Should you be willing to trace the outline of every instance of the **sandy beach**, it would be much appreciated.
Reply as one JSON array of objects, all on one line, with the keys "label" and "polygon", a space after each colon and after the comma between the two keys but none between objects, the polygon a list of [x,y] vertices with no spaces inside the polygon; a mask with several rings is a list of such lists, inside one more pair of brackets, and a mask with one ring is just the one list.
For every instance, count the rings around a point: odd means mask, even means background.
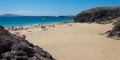
[{"label": "sandy beach", "polygon": [[[96,24],[77,23],[66,23],[68,24],[55,25],[55,28],[49,28],[48,30],[42,31],[42,29],[38,28],[31,29],[30,28],[31,32],[28,32],[25,30],[20,31],[21,33],[26,35],[27,36],[27,40],[32,43],[41,47],[48,52],[57,60],[120,60],[120,49],[119,45],[120,47],[120,42],[119,40],[115,40],[110,38],[106,38],[106,37],[99,34],[104,33],[107,31],[112,29],[113,25],[111,24],[104,24],[106,25]],[[72,24],[72,26],[70,25]]]}]

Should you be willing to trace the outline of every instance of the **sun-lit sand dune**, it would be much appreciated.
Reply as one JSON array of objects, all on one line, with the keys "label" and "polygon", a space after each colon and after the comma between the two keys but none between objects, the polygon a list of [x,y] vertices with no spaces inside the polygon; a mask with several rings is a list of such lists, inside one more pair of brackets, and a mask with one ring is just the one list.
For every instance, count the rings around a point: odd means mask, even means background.
[{"label": "sun-lit sand dune", "polygon": [[84,24],[76,23],[72,23],[71,22],[72,26],[70,26],[67,24],[60,25],[56,25],[55,28],[51,28],[45,31],[43,31],[39,28],[31,29],[32,32],[20,31],[25,34],[26,34],[27,38],[27,40],[28,40],[32,43],[41,47],[47,51],[51,54],[52,54],[52,56],[58,60],[120,60],[120,49],[119,45],[120,47],[120,42],[119,40],[115,40],[110,38],[106,38],[105,36],[100,35],[100,34],[112,29],[112,24],[100,25],[102,24],[88,24],[82,23]]}]

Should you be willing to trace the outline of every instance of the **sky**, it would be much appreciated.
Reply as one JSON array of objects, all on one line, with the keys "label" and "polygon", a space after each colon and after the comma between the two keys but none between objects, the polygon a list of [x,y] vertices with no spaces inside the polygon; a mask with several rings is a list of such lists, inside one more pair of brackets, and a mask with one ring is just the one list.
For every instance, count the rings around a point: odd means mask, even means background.
[{"label": "sky", "polygon": [[84,10],[96,7],[112,6],[120,6],[120,0],[0,0],[0,15],[5,14],[13,14],[26,15],[41,16],[52,16],[67,15],[75,15],[79,13]]}]

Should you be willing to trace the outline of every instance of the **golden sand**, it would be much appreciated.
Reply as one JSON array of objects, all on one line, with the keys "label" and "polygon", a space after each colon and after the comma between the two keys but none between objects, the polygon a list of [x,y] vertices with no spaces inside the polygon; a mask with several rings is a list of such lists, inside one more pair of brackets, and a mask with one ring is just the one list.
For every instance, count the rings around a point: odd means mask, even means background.
[{"label": "golden sand", "polygon": [[69,23],[73,25],[71,27],[69,24],[57,25],[56,24],[55,28],[49,28],[49,29],[45,31],[41,31],[43,30],[39,28],[29,29],[33,32],[28,32],[25,30],[20,32],[23,34],[26,34],[27,38],[27,40],[28,40],[32,43],[41,47],[45,50],[49,52],[52,56],[58,60],[120,60],[120,42],[119,40],[115,40],[110,38],[106,38],[106,37],[98,34],[103,33],[107,31],[112,29],[112,24],[101,25],[99,24],[88,24],[82,23],[84,24],[76,23]]}]

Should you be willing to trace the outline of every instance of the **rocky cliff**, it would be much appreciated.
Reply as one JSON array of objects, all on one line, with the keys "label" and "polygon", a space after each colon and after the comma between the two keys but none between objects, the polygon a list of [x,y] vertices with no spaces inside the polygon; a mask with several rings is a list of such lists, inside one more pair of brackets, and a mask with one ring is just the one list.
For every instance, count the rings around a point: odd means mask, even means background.
[{"label": "rocky cliff", "polygon": [[92,22],[97,23],[103,24],[108,22],[113,19],[120,17],[120,7],[96,7],[98,8],[94,8],[87,10],[83,11],[80,13],[76,15],[74,22],[88,23],[94,23]]},{"label": "rocky cliff", "polygon": [[0,60],[54,60],[54,59],[49,53],[45,51],[41,48],[32,44],[33,43],[30,43],[26,40],[21,39],[15,35],[14,35],[10,33],[6,30],[5,31],[4,27],[0,26]]}]

